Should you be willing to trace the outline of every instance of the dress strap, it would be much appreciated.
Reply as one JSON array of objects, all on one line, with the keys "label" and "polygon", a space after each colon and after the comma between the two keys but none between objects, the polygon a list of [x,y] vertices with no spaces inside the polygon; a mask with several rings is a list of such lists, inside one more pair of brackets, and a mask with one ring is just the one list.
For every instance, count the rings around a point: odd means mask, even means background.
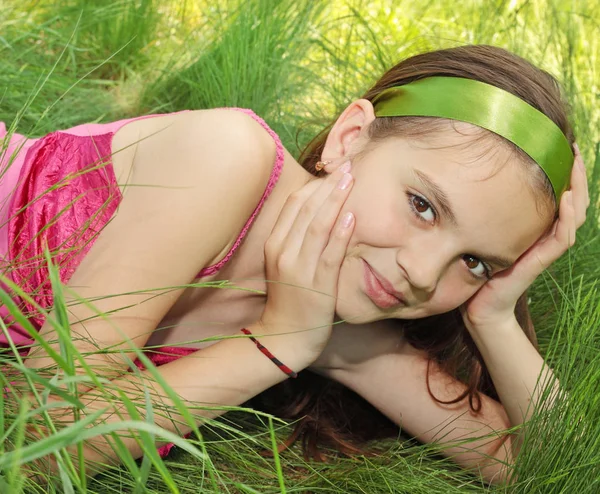
[{"label": "dress strap", "polygon": [[258,204],[251,215],[248,219],[229,252],[216,264],[203,268],[197,276],[199,278],[213,274],[219,271],[233,255],[249,230],[255,218],[276,184],[282,171],[284,160],[284,149],[279,137],[268,125],[265,121],[250,109],[242,108],[232,107],[227,109],[237,110],[247,114],[256,120],[271,136],[275,142],[276,146],[276,155],[274,165],[266,188]]}]

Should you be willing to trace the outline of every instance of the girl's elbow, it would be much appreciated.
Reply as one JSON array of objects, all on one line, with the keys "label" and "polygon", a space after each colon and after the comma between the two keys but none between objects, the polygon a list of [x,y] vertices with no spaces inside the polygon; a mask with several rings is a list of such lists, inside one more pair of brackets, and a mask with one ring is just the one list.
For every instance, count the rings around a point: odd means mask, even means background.
[{"label": "girl's elbow", "polygon": [[513,450],[514,444],[514,436],[509,434],[491,444],[491,449],[488,442],[488,448],[479,450],[477,455],[469,454],[468,460],[459,463],[463,468],[480,477],[487,483],[499,486],[508,486],[514,482],[514,476],[513,472],[514,460]]}]

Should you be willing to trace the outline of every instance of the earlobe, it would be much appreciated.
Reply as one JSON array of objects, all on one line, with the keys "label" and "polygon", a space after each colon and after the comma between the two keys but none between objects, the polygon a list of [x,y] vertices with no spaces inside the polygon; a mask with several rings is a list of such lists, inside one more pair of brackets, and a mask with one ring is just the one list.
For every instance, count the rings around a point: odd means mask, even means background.
[{"label": "earlobe", "polygon": [[331,162],[330,160],[326,160],[322,161],[320,159],[315,165],[315,169],[316,171],[320,171],[324,169],[327,166],[331,164]]}]

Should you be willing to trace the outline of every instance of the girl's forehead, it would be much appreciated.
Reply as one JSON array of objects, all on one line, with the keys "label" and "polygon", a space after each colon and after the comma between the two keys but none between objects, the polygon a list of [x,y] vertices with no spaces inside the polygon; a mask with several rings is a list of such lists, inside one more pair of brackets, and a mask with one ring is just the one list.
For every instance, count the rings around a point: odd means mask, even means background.
[{"label": "girl's forehead", "polygon": [[[479,166],[468,166],[446,163],[442,166],[432,166],[434,170],[431,177],[446,195],[448,203],[456,218],[456,231],[467,240],[476,240],[484,245],[486,249],[498,249],[507,250],[503,255],[518,257],[541,235],[548,225],[548,220],[540,216],[533,192],[524,179],[520,163],[508,163],[500,168],[494,163],[485,163],[481,161]],[[427,173],[425,166],[419,166],[414,173]]]},{"label": "girl's forehead", "polygon": [[448,172],[459,178],[478,181],[486,181],[492,178],[505,168],[510,168],[509,172],[517,179],[517,183],[527,184],[527,168],[519,155],[514,151],[514,147],[495,134],[470,124],[462,122],[452,122],[452,126],[448,130],[417,138],[411,137],[394,137],[370,143],[368,152],[372,152],[394,167],[425,166],[431,169],[431,173]]},{"label": "girl's forehead", "polygon": [[489,131],[468,123],[444,119],[440,119],[441,126],[435,131],[416,135],[400,136],[390,139],[404,146],[417,151],[430,151],[438,153],[443,152],[450,158],[464,164],[476,163],[482,158],[493,157],[497,160],[505,160],[514,155],[513,145],[501,137]]}]

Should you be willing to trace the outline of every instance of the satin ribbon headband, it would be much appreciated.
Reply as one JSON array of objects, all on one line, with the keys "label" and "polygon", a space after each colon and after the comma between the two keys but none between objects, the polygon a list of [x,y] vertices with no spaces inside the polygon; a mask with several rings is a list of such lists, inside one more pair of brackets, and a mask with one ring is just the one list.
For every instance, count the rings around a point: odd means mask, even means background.
[{"label": "satin ribbon headband", "polygon": [[558,206],[562,194],[568,187],[574,156],[567,138],[556,124],[544,114],[513,94],[491,85],[465,78],[439,76],[421,79],[404,85],[388,88],[375,97],[372,102],[374,106],[376,117],[399,116],[422,116],[446,118],[473,124],[500,135],[517,146],[533,159],[543,170],[552,184]]}]

